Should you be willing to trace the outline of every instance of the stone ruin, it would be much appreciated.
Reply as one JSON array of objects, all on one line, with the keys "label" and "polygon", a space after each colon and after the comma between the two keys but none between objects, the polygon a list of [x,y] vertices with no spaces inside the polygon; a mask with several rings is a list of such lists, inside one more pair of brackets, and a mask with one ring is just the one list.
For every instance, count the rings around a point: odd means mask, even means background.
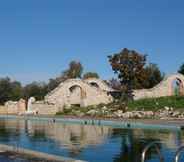
[{"label": "stone ruin", "polygon": [[134,92],[134,99],[137,100],[147,98],[155,98],[168,96],[179,95],[184,95],[184,75],[180,74],[171,74],[173,75],[166,76],[159,84],[154,87],[150,89],[146,89],[136,90]]},{"label": "stone ruin", "polygon": [[84,107],[92,105],[105,104],[107,104],[113,101],[113,97],[108,93],[114,90],[108,86],[105,82],[99,79],[93,78],[90,79],[83,80],[79,79],[69,79],[64,82],[60,83],[60,85],[48,94],[45,97],[44,101],[40,101],[32,103],[31,107],[31,111],[37,112],[39,114],[54,114],[59,111],[62,112],[64,107],[69,108],[73,105],[75,106]]},{"label": "stone ruin", "polygon": [[4,107],[1,107],[1,110],[0,110],[2,114],[21,114],[26,112],[26,101],[23,99],[18,100],[20,101],[8,101],[6,102]]},{"label": "stone ruin", "polygon": [[[23,114],[30,113],[46,115],[54,115],[58,112],[62,112],[64,107],[69,109],[73,105],[81,107],[84,107],[92,105],[105,104],[111,103],[113,100],[111,94],[116,92],[111,88],[103,81],[99,79],[93,78],[89,79],[82,80],[80,79],[70,79],[63,82],[56,88],[44,97],[46,98],[42,101],[36,101],[33,96],[28,100],[28,104],[26,106],[26,101],[22,99],[17,102],[9,101],[5,103],[5,108],[0,108],[0,114]],[[176,94],[179,95],[184,95],[184,75],[180,74],[174,74],[166,77],[156,86],[150,89],[134,90],[134,100],[137,100],[147,98],[155,98],[167,96],[172,96]]]}]

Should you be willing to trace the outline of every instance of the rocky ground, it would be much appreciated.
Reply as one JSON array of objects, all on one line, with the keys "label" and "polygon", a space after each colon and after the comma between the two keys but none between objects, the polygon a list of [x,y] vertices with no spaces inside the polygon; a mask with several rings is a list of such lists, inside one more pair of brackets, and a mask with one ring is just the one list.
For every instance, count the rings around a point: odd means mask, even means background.
[{"label": "rocky ground", "polygon": [[113,113],[113,117],[118,117],[128,119],[134,118],[139,119],[145,118],[158,119],[169,119],[167,118],[171,119],[172,118],[177,119],[175,118],[180,119],[184,119],[184,112],[176,110],[172,109],[174,108],[165,107],[164,109],[160,109],[160,110],[153,112],[155,111],[128,111],[123,113],[123,111],[119,110]]},{"label": "rocky ground", "polygon": [[165,107],[156,111],[148,111],[141,109],[143,110],[137,110],[131,111],[127,109],[128,110],[124,111],[120,109],[115,108],[111,108],[104,106],[103,107],[99,107],[81,108],[73,108],[69,109],[58,115],[73,115],[79,117],[89,116],[90,117],[98,117],[111,118],[130,119],[169,119],[173,118],[174,119],[184,119],[184,113],[183,111],[175,110],[174,108],[170,107]]}]

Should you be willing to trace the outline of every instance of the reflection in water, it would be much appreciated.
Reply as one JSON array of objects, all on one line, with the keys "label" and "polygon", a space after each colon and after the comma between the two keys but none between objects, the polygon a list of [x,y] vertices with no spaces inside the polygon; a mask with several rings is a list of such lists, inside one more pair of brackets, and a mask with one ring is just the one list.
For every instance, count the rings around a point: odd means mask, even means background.
[{"label": "reflection in water", "polygon": [[29,134],[34,134],[39,131],[44,132],[45,135],[60,143],[62,145],[66,146],[71,149],[78,149],[87,147],[88,145],[92,145],[101,144],[110,133],[111,132],[111,128],[107,127],[103,127],[87,125],[73,125],[57,123],[50,123],[44,124],[46,123],[39,123],[30,121],[29,120],[27,124],[28,126]]},{"label": "reflection in water", "polygon": [[[114,159],[114,162],[140,162],[142,150],[151,142],[156,141],[161,141],[158,139],[154,138],[150,138],[149,136],[146,138],[145,139],[143,135],[141,139],[140,136],[135,135],[137,134],[141,131],[139,130],[132,130],[128,129],[130,130],[125,130],[124,134],[125,135],[120,137],[122,137],[121,146],[121,150],[120,154],[116,155]],[[154,149],[151,149],[148,153],[146,157],[146,160],[148,160],[152,158],[155,154],[156,153]],[[115,130],[115,134],[117,134],[121,133],[121,130]],[[161,145],[159,145],[160,150],[161,149]]]},{"label": "reflection in water", "polygon": [[[161,149],[168,162],[172,160],[175,151],[177,147],[183,144],[184,133],[180,132],[160,130],[153,130],[131,129],[117,129],[104,126],[81,125],[73,124],[60,123],[56,123],[45,121],[16,120],[16,119],[6,120],[0,119],[0,143],[12,144],[17,143],[22,147],[55,154],[94,162],[139,162],[141,158],[141,153],[145,146],[149,143],[153,141],[160,141],[166,144],[160,145],[160,149]],[[154,149],[147,154],[147,160],[151,162],[156,159],[156,153]]]}]

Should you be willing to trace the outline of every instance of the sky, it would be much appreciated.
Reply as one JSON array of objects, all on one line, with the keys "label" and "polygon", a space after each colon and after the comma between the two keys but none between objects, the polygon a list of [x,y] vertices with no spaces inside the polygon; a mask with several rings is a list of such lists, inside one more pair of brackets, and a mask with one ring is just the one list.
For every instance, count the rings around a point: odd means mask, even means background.
[{"label": "sky", "polygon": [[148,54],[148,62],[157,63],[161,70],[167,74],[176,72],[181,64],[184,63],[184,0],[0,0],[0,77],[8,76],[25,84],[35,81],[48,81],[49,78],[54,78],[67,68],[68,64],[71,60],[78,60],[83,64],[85,71],[93,71],[98,72],[102,79],[109,79],[115,76],[108,62],[107,56],[119,52],[124,48],[128,48],[136,51],[142,54]]}]

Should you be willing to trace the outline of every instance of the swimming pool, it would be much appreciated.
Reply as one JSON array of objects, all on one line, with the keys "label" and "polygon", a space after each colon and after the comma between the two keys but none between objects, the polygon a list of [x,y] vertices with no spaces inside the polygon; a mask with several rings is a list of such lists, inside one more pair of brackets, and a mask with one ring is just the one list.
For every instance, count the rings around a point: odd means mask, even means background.
[{"label": "swimming pool", "polygon": [[[70,123],[68,122],[54,122],[50,120],[42,120],[20,119],[12,117],[13,118],[0,118],[0,143],[11,145],[17,145],[20,147],[48,153],[92,162],[139,162],[143,148],[151,141],[159,141],[163,143],[160,148],[167,162],[172,161],[174,157],[176,150],[180,145],[184,144],[184,131],[177,129],[150,129],[142,128],[116,127],[105,125],[107,126],[95,125],[89,125],[85,123],[79,123],[75,124],[75,122]],[[147,159],[150,162],[154,162],[158,159],[154,150],[148,154]]]}]

